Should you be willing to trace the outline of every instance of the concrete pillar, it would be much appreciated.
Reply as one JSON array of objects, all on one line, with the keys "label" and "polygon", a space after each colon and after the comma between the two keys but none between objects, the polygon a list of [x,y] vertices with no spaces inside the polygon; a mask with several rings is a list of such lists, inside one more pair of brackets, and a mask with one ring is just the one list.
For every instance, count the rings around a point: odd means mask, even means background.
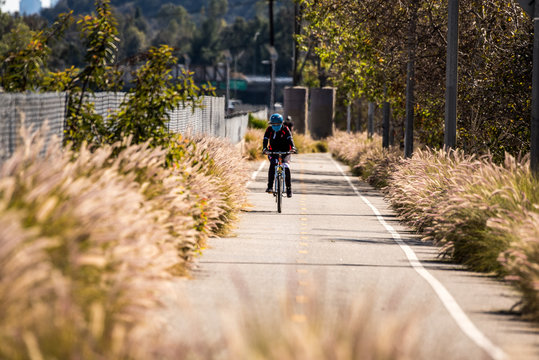
[{"label": "concrete pillar", "polygon": [[305,134],[308,129],[308,89],[304,87],[286,87],[284,90],[284,115],[285,121],[288,115],[291,117],[294,126],[293,127],[294,132],[301,134]]},{"label": "concrete pillar", "polygon": [[325,87],[323,88],[311,89],[310,128],[311,136],[315,139],[320,139],[333,135],[335,106],[336,100],[336,88]]}]

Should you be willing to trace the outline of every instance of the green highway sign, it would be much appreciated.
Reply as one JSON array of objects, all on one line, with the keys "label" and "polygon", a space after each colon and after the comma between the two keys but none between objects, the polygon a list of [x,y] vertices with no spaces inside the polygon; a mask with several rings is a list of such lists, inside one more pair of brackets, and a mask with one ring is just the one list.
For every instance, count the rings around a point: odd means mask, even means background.
[{"label": "green highway sign", "polygon": [[[229,84],[229,89],[232,90],[236,90],[243,91],[247,90],[247,81],[239,79],[230,79]],[[212,86],[214,86],[218,89],[221,90],[225,90],[226,88],[226,83],[225,81],[222,81],[218,82],[211,82]]]}]

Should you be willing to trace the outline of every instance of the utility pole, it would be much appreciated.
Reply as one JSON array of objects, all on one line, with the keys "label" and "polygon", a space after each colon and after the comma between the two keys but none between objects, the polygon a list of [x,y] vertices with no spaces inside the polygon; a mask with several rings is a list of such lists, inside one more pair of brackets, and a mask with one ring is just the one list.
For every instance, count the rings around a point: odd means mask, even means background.
[{"label": "utility pole", "polygon": [[459,0],[449,0],[448,7],[447,59],[446,68],[446,81],[445,114],[445,122],[444,145],[447,150],[456,148],[457,103],[458,79],[458,24]]},{"label": "utility pole", "polygon": [[537,177],[539,177],[539,6],[538,1],[532,0],[519,0],[520,4],[527,14],[531,17],[534,22],[533,60],[532,80],[531,125],[531,134],[530,143],[531,147],[530,156],[530,168],[533,174]]},{"label": "utility pole", "polygon": [[232,60],[232,58],[231,54],[229,50],[224,50],[223,53],[225,60],[225,84],[226,82],[225,89],[226,89],[225,94],[225,114],[228,114],[229,110],[230,92],[230,64]]},{"label": "utility pole", "polygon": [[412,3],[407,43],[408,51],[407,77],[406,92],[406,113],[405,128],[404,151],[405,158],[410,158],[413,154],[413,143],[414,121],[414,109],[415,101],[414,97],[415,75],[416,26],[417,25],[418,9],[418,0],[414,0]]},{"label": "utility pole", "polygon": [[270,44],[268,49],[270,52],[271,67],[270,72],[270,101],[269,108],[271,113],[275,112],[274,111],[275,97],[275,78],[277,54],[275,50],[274,43],[274,27],[273,4],[273,0],[269,0],[269,22],[270,40]]},{"label": "utility pole", "polygon": [[357,100],[357,104],[356,106],[358,109],[357,114],[355,120],[355,131],[359,133],[360,131],[361,133],[362,117],[362,100],[360,96]]},{"label": "utility pole", "polygon": [[347,133],[350,133],[351,131],[351,104],[350,102],[347,106]]},{"label": "utility pole", "polygon": [[299,53],[300,51],[297,36],[299,36],[301,32],[301,6],[298,0],[295,1],[294,18],[294,37],[293,60],[293,86],[299,85],[300,75],[298,71]]},{"label": "utility pole", "polygon": [[269,22],[270,42],[270,46],[274,46],[274,24],[273,5],[273,1],[275,0],[269,0]]},{"label": "utility pole", "polygon": [[368,105],[368,124],[367,128],[368,132],[368,138],[372,138],[374,134],[374,121],[375,103],[373,102],[369,102]]},{"label": "utility pole", "polygon": [[530,166],[531,170],[536,177],[539,177],[539,2],[535,1],[533,14],[534,28],[533,66],[532,79],[532,108],[531,131],[531,144]]},{"label": "utility pole", "polygon": [[385,99],[383,103],[383,134],[382,144],[383,148],[389,148],[389,143],[390,143],[389,139],[390,127],[390,104],[387,100],[387,84],[384,89]]}]

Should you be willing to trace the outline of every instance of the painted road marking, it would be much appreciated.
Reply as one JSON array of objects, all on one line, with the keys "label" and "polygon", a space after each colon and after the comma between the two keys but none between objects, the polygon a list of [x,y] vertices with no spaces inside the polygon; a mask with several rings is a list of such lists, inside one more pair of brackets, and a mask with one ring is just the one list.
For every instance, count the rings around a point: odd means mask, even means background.
[{"label": "painted road marking", "polygon": [[367,206],[369,206],[379,221],[392,236],[396,243],[400,246],[414,270],[422,277],[424,278],[438,296],[461,330],[473,341],[490,355],[493,359],[497,360],[508,359],[508,357],[503,350],[491,342],[474,324],[458,304],[455,299],[445,287],[432,275],[424,268],[414,251],[407,245],[403,241],[400,235],[392,226],[387,223],[378,209],[366,198],[360,193],[338,163],[331,158],[331,160],[344,177],[353,190]]},{"label": "painted road marking", "polygon": [[246,187],[250,187],[248,186],[252,183],[251,182],[255,180],[258,174],[263,168],[265,164],[265,161],[262,161],[260,164],[259,168],[255,171],[253,172],[251,176],[251,180],[247,182]]}]

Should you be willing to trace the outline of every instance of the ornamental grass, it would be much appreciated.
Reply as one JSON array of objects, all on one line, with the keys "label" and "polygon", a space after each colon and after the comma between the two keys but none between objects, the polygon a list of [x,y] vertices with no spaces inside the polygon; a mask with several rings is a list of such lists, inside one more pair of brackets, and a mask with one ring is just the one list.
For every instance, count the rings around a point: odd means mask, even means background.
[{"label": "ornamental grass", "polygon": [[250,128],[248,129],[244,138],[245,142],[245,155],[247,159],[252,161],[256,160],[260,160],[265,157],[262,152],[262,143],[265,131],[265,129]]},{"label": "ornamental grass", "polygon": [[[284,360],[305,359],[318,360],[333,359],[338,360],[373,359],[398,360],[419,358],[418,345],[418,320],[411,315],[397,314],[393,309],[383,313],[376,311],[375,305],[358,295],[353,303],[324,306],[320,300],[305,301],[304,308],[298,311],[297,302],[290,300],[284,301],[278,309],[270,314],[257,312],[255,306],[251,306],[252,311],[245,311],[238,321],[227,324],[225,339],[227,354],[223,359]],[[314,293],[318,300],[324,296]]]},{"label": "ornamental grass", "polygon": [[377,188],[384,188],[387,184],[387,179],[400,158],[399,150],[394,147],[388,149],[382,148],[382,138],[375,133],[371,138],[365,133],[348,133],[341,131],[337,131],[334,136],[328,139],[329,150],[338,160],[342,161],[351,167],[353,172],[369,183]]},{"label": "ornamental grass", "polygon": [[314,140],[310,135],[306,134],[293,133],[294,142],[299,153],[321,153],[328,152],[328,145],[326,140]]},{"label": "ornamental grass", "polygon": [[[265,156],[262,152],[262,143],[265,131],[265,129],[249,128],[244,138],[245,142],[245,155],[248,160],[260,160],[265,158]],[[292,133],[295,145],[299,153],[320,153],[328,151],[328,145],[326,140],[313,140],[309,135],[294,133]]]},{"label": "ornamental grass", "polygon": [[440,254],[477,271],[490,272],[504,277],[513,283],[522,296],[521,310],[539,321],[539,180],[530,173],[528,158],[517,159],[507,154],[503,164],[496,164],[490,156],[477,157],[460,151],[427,150],[416,150],[412,158],[404,159],[394,153],[384,154],[376,140],[376,136],[371,140],[364,134],[350,134],[338,133],[329,142],[332,153],[338,158],[346,162],[369,182],[384,186],[386,197],[402,219],[424,235],[424,240],[441,245]]},{"label": "ornamental grass", "polygon": [[[156,307],[174,276],[186,274],[191,258],[197,255],[207,236],[224,233],[245,203],[245,183],[248,176],[235,149],[221,140],[176,138],[170,149],[151,148],[146,144],[129,146],[129,141],[92,150],[84,145],[76,153],[57,144],[49,144],[43,153],[44,141],[37,135],[24,134],[24,144],[0,167],[0,358],[15,359],[82,358],[86,359],[133,358],[137,349],[144,348],[146,352],[159,345],[144,336],[148,310]],[[164,167],[167,157],[172,166]]]}]

